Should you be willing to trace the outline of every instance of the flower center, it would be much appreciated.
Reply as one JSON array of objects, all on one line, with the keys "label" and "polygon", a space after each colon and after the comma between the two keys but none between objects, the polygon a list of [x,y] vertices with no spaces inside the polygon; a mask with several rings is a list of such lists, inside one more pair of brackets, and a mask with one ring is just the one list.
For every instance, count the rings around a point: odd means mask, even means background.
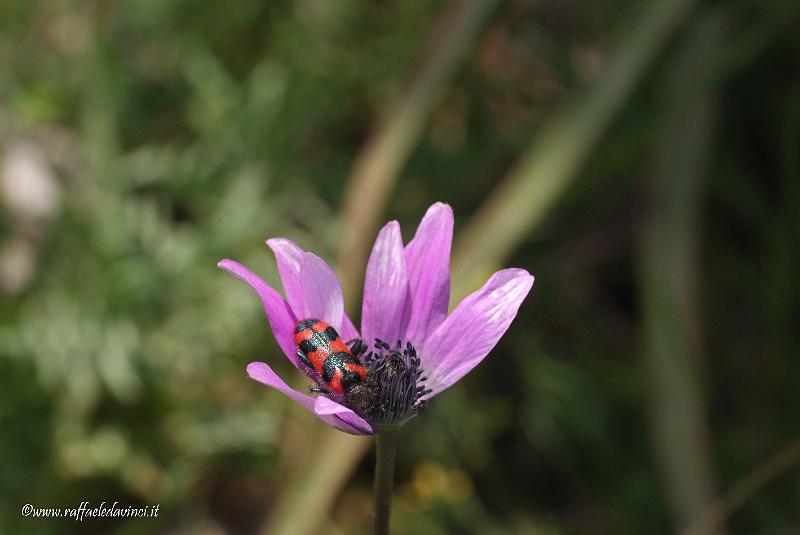
[{"label": "flower center", "polygon": [[428,402],[419,398],[431,392],[424,384],[426,377],[422,377],[423,371],[420,367],[420,360],[413,345],[407,341],[404,349],[402,343],[399,339],[393,349],[385,342],[377,338],[373,350],[360,358],[367,368],[366,378],[361,382],[349,389],[345,395],[347,403],[355,412],[374,425],[398,425],[418,414]]}]

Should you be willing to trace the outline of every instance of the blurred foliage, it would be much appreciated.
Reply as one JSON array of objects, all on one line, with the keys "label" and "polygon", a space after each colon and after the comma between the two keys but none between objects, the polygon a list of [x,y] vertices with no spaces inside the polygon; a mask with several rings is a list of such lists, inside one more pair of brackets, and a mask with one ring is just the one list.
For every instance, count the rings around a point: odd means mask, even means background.
[{"label": "blurred foliage", "polygon": [[[237,258],[277,285],[275,264],[261,242],[271,236],[286,236],[329,259],[336,258],[343,188],[354,157],[392,98],[409,78],[443,2],[286,2],[136,1],[9,1],[0,6],[0,293],[0,532],[255,533],[282,489],[273,472],[285,450],[288,402],[245,377],[246,362],[263,358],[291,377],[251,292],[214,266],[221,257]],[[506,261],[536,274],[536,288],[491,358],[404,429],[399,457],[394,524],[398,533],[667,533],[672,529],[650,437],[647,381],[642,362],[637,240],[649,206],[647,181],[662,125],[675,111],[660,105],[672,52],[701,13],[722,12],[728,34],[708,77],[716,109],[698,229],[697,332],[701,341],[700,382],[708,407],[713,472],[723,489],[800,434],[800,376],[800,89],[798,11],[796,0],[703,2],[672,38],[576,180],[542,226]],[[615,28],[623,28],[638,2],[541,2],[510,0],[493,12],[465,66],[444,93],[387,206],[387,218],[399,218],[407,238],[431,201],[444,200],[454,206],[459,232],[545,120],[601,73]],[[800,473],[795,467],[748,501],[729,523],[730,533],[786,534],[800,530]],[[104,502],[162,505],[158,519],[71,521],[22,518],[20,506],[67,507]],[[366,458],[334,508],[328,533],[365,532],[371,517],[371,458]]]}]

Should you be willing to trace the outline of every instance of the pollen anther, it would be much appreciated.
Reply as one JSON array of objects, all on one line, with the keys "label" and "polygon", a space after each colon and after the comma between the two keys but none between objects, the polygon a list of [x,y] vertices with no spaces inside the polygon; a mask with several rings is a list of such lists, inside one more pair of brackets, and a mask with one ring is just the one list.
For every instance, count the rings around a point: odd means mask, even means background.
[{"label": "pollen anther", "polygon": [[397,425],[413,417],[425,407],[427,401],[419,399],[432,391],[425,387],[419,358],[413,345],[408,341],[403,348],[402,341],[398,340],[394,348],[382,340],[376,338],[374,346],[375,350],[365,354],[361,359],[367,370],[366,378],[358,385],[349,390],[346,395],[346,402],[355,412],[374,425]]}]

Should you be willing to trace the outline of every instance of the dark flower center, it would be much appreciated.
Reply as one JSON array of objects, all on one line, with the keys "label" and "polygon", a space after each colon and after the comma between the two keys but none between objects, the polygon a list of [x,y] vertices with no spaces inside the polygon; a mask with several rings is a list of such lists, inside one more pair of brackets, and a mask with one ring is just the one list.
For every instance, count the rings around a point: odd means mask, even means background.
[{"label": "dark flower center", "polygon": [[423,371],[420,367],[420,360],[413,345],[408,341],[403,349],[402,342],[398,340],[394,349],[381,339],[376,339],[373,351],[362,356],[361,360],[367,369],[367,373],[365,379],[347,390],[345,394],[346,403],[351,409],[373,425],[395,425],[400,424],[418,414],[426,405],[428,401],[419,399],[432,391],[423,385],[427,378],[422,376]]}]

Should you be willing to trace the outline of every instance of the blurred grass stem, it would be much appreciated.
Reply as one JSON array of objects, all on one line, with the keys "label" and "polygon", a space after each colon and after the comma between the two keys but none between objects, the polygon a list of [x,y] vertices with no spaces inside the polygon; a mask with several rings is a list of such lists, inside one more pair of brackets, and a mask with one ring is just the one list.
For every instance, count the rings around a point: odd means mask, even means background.
[{"label": "blurred grass stem", "polygon": [[397,429],[393,427],[384,427],[376,435],[376,457],[374,487],[375,510],[374,529],[375,535],[388,535],[392,492],[393,485],[396,453],[396,441]]},{"label": "blurred grass stem", "polygon": [[606,66],[586,93],[561,112],[554,115],[551,121],[541,129],[505,179],[493,192],[460,234],[454,248],[454,262],[452,302],[457,302],[475,287],[474,281],[500,264],[541,221],[574,179],[593,147],[622,106],[653,59],[696,0],[653,0],[643,4],[633,20],[628,16],[621,17],[622,35],[609,57]]},{"label": "blurred grass stem", "polygon": [[656,136],[648,185],[650,190],[649,206],[641,234],[640,282],[644,363],[650,390],[650,418],[654,448],[663,485],[675,525],[683,526],[695,519],[713,499],[716,491],[712,469],[709,434],[703,392],[698,368],[701,352],[697,273],[702,201],[714,123],[714,103],[711,80],[724,36],[725,17],[715,11],[697,18],[668,67],[666,76],[660,85],[663,114],[662,127]]},{"label": "blurred grass stem", "polygon": [[351,305],[358,299],[368,252],[368,244],[372,242],[389,195],[400,172],[423,131],[432,110],[447,82],[451,79],[475,40],[490,10],[497,4],[497,0],[459,0],[448,5],[432,31],[425,62],[419,68],[419,72],[407,89],[401,93],[381,125],[369,139],[355,161],[345,191],[343,209],[342,247],[338,261],[340,278],[345,296]]},{"label": "blurred grass stem", "polygon": [[796,439],[777,453],[755,467],[736,483],[721,497],[712,504],[694,521],[680,532],[680,535],[702,535],[715,532],[733,512],[765,486],[800,462],[800,439]]},{"label": "blurred grass stem", "polygon": [[319,455],[312,455],[306,464],[296,466],[294,470],[287,473],[286,488],[277,501],[261,532],[265,535],[297,535],[318,533],[320,527],[326,520],[337,494],[372,442],[369,438],[352,436],[333,429],[325,428],[313,437]]}]

